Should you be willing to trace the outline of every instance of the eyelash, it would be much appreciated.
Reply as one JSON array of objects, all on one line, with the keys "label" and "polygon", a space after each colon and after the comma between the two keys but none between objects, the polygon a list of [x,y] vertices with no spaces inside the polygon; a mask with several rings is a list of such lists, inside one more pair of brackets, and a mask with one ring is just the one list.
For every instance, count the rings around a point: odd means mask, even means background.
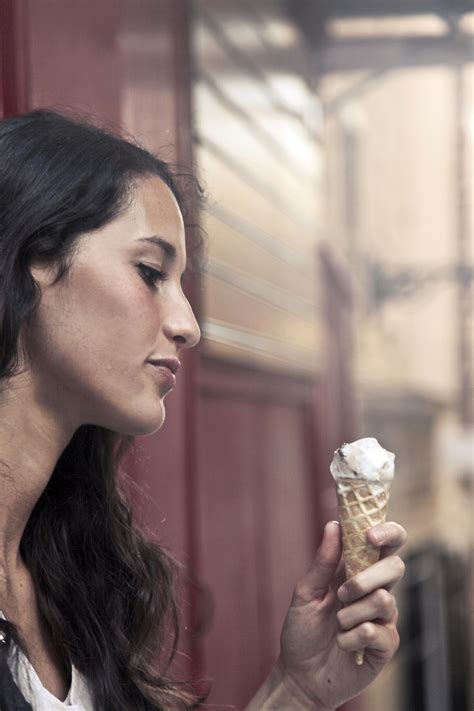
[{"label": "eyelash", "polygon": [[148,285],[156,289],[156,281],[165,281],[169,278],[169,274],[163,271],[159,271],[153,268],[143,264],[138,265],[144,279]]}]

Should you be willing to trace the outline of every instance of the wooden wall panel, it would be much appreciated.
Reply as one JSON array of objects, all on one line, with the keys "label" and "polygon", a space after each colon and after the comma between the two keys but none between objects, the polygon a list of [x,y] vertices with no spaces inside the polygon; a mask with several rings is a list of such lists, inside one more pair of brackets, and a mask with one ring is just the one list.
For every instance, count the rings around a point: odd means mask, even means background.
[{"label": "wooden wall panel", "polygon": [[314,480],[317,472],[311,470],[311,458],[305,430],[305,403],[298,406],[284,404],[268,406],[262,416],[260,447],[264,477],[264,493],[262,497],[268,540],[267,554],[268,558],[269,593],[267,603],[272,611],[271,642],[268,650],[267,663],[275,659],[279,651],[279,636],[280,628],[291,600],[291,596],[296,582],[307,570],[314,554],[319,503],[314,498]]},{"label": "wooden wall panel", "polygon": [[257,473],[255,444],[256,420],[254,409],[250,403],[206,399],[203,406],[200,461],[202,486],[199,499],[200,527],[202,544],[201,573],[211,590],[215,607],[212,623],[203,641],[206,674],[211,676],[213,683],[211,702],[222,704],[232,704],[242,709],[253,690],[258,687],[262,675],[259,640],[259,620],[257,574],[259,561],[257,555],[259,501],[256,496],[256,478]]},{"label": "wooden wall panel", "polygon": [[[221,211],[219,219],[229,227],[233,216],[245,216],[246,228],[235,230],[232,241],[219,240],[219,248],[214,251],[212,233],[216,222],[205,223],[211,233],[209,270],[203,281],[204,294],[203,347],[206,353],[223,356],[226,349],[232,351],[232,340],[239,344],[239,333],[260,330],[264,335],[277,332],[300,350],[299,356],[286,360],[287,371],[321,371],[323,353],[320,336],[321,319],[318,315],[316,283],[319,279],[315,256],[317,243],[321,236],[321,148],[318,130],[318,101],[303,71],[304,50],[294,47],[301,60],[298,69],[284,65],[273,52],[271,27],[278,23],[291,31],[291,22],[280,13],[276,4],[266,4],[265,10],[234,1],[195,0],[194,53],[197,67],[194,85],[196,151],[197,165],[210,194],[211,204],[215,201]],[[257,231],[270,238],[260,242],[262,250],[267,251],[271,240],[270,262],[279,247],[305,264],[305,279],[290,284],[282,269],[274,269],[270,280],[264,277],[260,265],[266,261],[266,254],[256,255],[245,264],[239,257],[247,246],[247,234]],[[270,341],[261,344],[259,357],[261,364],[271,367],[276,354]],[[220,340],[217,324],[225,324],[226,333],[235,330],[235,338]],[[245,349],[240,344],[233,353],[234,359],[246,361]],[[281,310],[269,313],[266,302],[278,302]],[[263,70],[259,59],[264,55],[270,60]],[[283,309],[292,313],[289,321],[282,315]],[[215,281],[216,273],[224,275],[219,285]],[[234,293],[237,281],[239,294]]]},{"label": "wooden wall panel", "polygon": [[89,0],[78,3],[73,0],[34,0],[28,4],[29,60],[29,101],[31,106],[48,106],[60,108],[70,108],[79,112],[89,112],[99,119],[120,123],[120,75],[115,42],[120,26],[120,2],[103,2],[99,4]]},{"label": "wooden wall panel", "polygon": [[10,116],[27,110],[29,105],[28,100],[29,66],[28,60],[29,50],[29,39],[27,27],[28,21],[28,11],[27,0],[1,0],[0,5],[0,116]]},{"label": "wooden wall panel", "polygon": [[219,706],[226,704],[243,708],[268,673],[279,652],[279,635],[294,584],[307,568],[313,553],[314,534],[317,527],[317,507],[311,492],[315,472],[311,470],[311,442],[307,435],[305,413],[310,405],[312,390],[303,383],[205,360],[201,390],[202,414],[200,430],[200,466],[199,525],[202,541],[201,574],[212,593],[214,613],[203,640],[205,671],[214,681],[209,702]]},{"label": "wooden wall panel", "polygon": [[[318,175],[320,165],[321,101],[309,88],[309,56],[304,42],[296,29],[278,9],[277,3],[268,3],[267,7],[244,5],[234,0],[218,1],[198,0],[199,20],[195,28],[195,40],[199,61],[199,75],[213,92],[229,106],[251,115],[245,117],[248,124],[261,132],[278,152],[286,149],[286,161],[293,170],[305,173],[307,178]],[[278,125],[280,132],[273,131]]]},{"label": "wooden wall panel", "polygon": [[[314,222],[316,216],[313,199],[312,176],[292,164],[292,154],[287,152],[280,146],[279,135],[256,129],[255,125],[249,124],[249,112],[253,109],[244,102],[242,106],[235,104],[229,108],[216,98],[215,94],[203,80],[197,84],[195,92],[195,105],[197,113],[204,111],[206,117],[199,126],[199,139],[202,144],[216,145],[229,160],[241,162],[245,170],[266,179],[274,191],[277,198],[284,204],[297,202],[302,217],[309,222]],[[221,130],[223,126],[227,127],[225,133]],[[232,144],[227,140],[231,134]],[[274,180],[275,172],[279,180]]]},{"label": "wooden wall panel", "polygon": [[207,281],[207,303],[212,307],[215,318],[228,322],[233,312],[240,312],[242,321],[245,316],[245,326],[251,329],[281,340],[291,342],[296,333],[298,347],[302,349],[314,350],[316,343],[311,321],[308,317],[304,318],[292,310],[285,304],[282,294],[280,303],[278,303],[278,293],[269,292],[268,297],[260,297],[237,285],[226,279],[224,271],[223,279],[209,274]]},{"label": "wooden wall panel", "polygon": [[267,249],[247,232],[240,231],[224,222],[213,214],[204,212],[202,216],[202,225],[208,234],[212,252],[212,261],[219,263],[225,263],[228,259],[229,252],[233,254],[232,269],[246,273],[277,288],[292,297],[303,301],[306,309],[311,310],[311,317],[314,318],[313,306],[315,289],[313,281],[308,274],[307,263],[304,268],[295,260],[291,260],[291,256],[280,253],[275,249],[271,251]]},{"label": "wooden wall panel", "polygon": [[227,153],[223,153],[217,145],[209,142],[200,144],[199,139],[196,151],[197,164],[202,179],[208,190],[211,205],[215,202],[238,215],[245,205],[245,214],[252,224],[274,235],[276,239],[307,255],[311,246],[314,248],[318,225],[304,219],[297,207],[287,196],[282,197],[275,188],[275,176],[266,171],[261,174],[248,170],[243,156],[237,159]]}]

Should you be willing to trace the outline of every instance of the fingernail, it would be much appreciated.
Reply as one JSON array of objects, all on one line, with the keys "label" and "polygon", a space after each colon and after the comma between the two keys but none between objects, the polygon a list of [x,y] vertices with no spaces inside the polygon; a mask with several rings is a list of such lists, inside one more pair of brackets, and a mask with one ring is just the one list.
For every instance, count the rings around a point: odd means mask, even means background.
[{"label": "fingernail", "polygon": [[347,602],[349,598],[349,594],[347,590],[344,586],[343,586],[339,588],[338,592],[338,596],[341,602]]},{"label": "fingernail", "polygon": [[326,535],[332,524],[337,524],[339,527],[339,523],[336,521],[328,521],[325,525],[323,535]]},{"label": "fingernail", "polygon": [[385,539],[385,532],[381,529],[374,528],[373,530],[372,528],[372,535],[375,539],[378,544],[382,543]]}]

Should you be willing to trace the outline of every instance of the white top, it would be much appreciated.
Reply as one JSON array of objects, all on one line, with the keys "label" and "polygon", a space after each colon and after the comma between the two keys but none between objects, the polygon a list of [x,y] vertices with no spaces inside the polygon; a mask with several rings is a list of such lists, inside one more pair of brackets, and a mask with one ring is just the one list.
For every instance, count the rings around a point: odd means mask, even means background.
[{"label": "white top", "polygon": [[[66,699],[61,701],[47,690],[42,684],[35,670],[21,649],[18,656],[18,666],[9,664],[15,682],[25,698],[30,704],[34,711],[94,711],[93,702],[85,677],[71,664],[71,685]],[[6,619],[2,611],[0,609],[0,617]]]}]

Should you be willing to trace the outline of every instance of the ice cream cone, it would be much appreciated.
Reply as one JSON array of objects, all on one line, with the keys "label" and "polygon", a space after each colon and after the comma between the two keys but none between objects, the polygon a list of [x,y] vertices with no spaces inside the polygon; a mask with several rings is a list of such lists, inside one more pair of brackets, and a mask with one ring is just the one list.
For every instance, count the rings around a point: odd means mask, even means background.
[{"label": "ice cream cone", "polygon": [[[394,454],[383,449],[375,438],[365,438],[349,444],[343,444],[334,454],[330,469],[336,484],[336,489],[340,519],[346,574],[346,578],[350,578],[378,561],[380,554],[380,549],[369,544],[366,538],[367,531],[372,527],[385,521],[390,487],[394,474]],[[356,664],[363,664],[364,651],[355,652]]]},{"label": "ice cream cone", "polygon": [[[345,564],[346,578],[352,577],[378,561],[380,554],[380,549],[369,544],[366,539],[366,532],[373,526],[385,522],[389,493],[388,488],[383,488],[378,484],[372,485],[364,479],[339,479],[337,483],[337,496],[342,534],[343,549]],[[361,650],[356,652],[356,663],[360,665],[363,661],[364,654]]]}]

